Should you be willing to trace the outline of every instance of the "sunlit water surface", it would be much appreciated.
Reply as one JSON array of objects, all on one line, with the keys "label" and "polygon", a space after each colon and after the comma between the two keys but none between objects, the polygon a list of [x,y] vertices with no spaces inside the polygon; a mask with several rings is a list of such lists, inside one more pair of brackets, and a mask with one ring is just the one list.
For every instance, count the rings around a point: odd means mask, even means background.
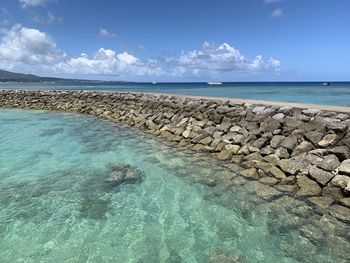
[{"label": "sunlit water surface", "polygon": [[[310,240],[300,230],[304,227],[312,228],[319,217],[314,218],[309,208],[302,203],[293,204],[293,209],[276,200],[271,204],[265,203],[245,188],[246,181],[221,165],[203,155],[194,153],[165,144],[141,132],[92,117],[72,114],[41,111],[11,110],[0,110],[0,262],[188,262],[345,262],[329,244],[323,232],[321,237]],[[107,167],[110,162],[129,164],[143,173],[142,182],[114,187],[105,182],[110,173]],[[209,176],[218,178],[217,186],[207,186],[198,182]],[[231,177],[233,182],[230,187],[219,179]],[[278,213],[272,216],[268,212],[275,207]]]}]

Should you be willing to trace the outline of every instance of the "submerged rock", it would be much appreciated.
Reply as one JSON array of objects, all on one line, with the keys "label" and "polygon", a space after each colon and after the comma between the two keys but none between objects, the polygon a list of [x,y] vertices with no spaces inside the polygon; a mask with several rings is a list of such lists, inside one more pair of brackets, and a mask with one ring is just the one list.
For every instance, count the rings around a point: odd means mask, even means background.
[{"label": "submerged rock", "polygon": [[259,197],[265,200],[272,200],[282,196],[282,193],[279,191],[269,186],[263,184],[256,181],[252,181],[246,184],[246,191],[249,193],[253,193]]},{"label": "submerged rock", "polygon": [[347,175],[350,175],[350,159],[346,159],[348,160],[345,160],[340,164],[339,169],[339,173]]},{"label": "submerged rock", "polygon": [[347,207],[339,205],[332,205],[329,209],[331,215],[342,221],[347,222],[345,223],[350,223],[350,209]]},{"label": "submerged rock", "polygon": [[141,181],[143,177],[143,173],[139,170],[138,169],[133,167],[128,164],[120,163],[111,163],[107,165],[108,169],[112,171],[108,178],[105,179],[105,182],[114,186],[117,186],[123,183],[127,183],[132,184]]},{"label": "submerged rock", "polygon": [[308,198],[308,201],[320,208],[323,209],[327,209],[334,201],[334,199],[330,197],[326,196],[318,196],[316,197],[312,197]]},{"label": "submerged rock", "polygon": [[321,189],[319,185],[314,181],[310,179],[305,176],[301,176],[297,179],[297,183],[300,188],[298,192],[297,193],[298,196],[311,196],[320,195],[321,191]]}]

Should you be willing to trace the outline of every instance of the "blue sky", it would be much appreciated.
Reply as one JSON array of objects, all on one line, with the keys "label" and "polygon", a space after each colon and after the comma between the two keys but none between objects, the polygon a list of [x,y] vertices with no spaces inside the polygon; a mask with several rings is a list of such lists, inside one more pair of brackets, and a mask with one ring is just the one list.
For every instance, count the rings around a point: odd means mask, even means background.
[{"label": "blue sky", "polygon": [[0,0],[0,68],[21,72],[25,72],[48,76],[57,76],[96,79],[145,81],[204,81],[215,80],[226,81],[349,80],[350,70],[348,63],[350,56],[350,1],[346,0],[192,0],[123,0],[75,1],[69,0]]}]

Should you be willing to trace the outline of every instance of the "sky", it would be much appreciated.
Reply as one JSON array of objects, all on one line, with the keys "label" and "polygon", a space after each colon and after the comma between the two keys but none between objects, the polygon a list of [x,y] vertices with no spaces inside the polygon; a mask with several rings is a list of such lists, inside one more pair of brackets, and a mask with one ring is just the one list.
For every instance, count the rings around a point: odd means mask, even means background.
[{"label": "sky", "polygon": [[0,0],[0,69],[46,76],[109,80],[153,81],[311,81],[315,80],[344,81],[350,80],[350,0],[344,0],[95,0]]}]

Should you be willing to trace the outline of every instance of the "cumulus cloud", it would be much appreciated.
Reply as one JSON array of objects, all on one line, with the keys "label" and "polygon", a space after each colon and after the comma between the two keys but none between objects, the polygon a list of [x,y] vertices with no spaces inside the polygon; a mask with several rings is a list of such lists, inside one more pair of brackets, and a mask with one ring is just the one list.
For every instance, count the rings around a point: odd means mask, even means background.
[{"label": "cumulus cloud", "polygon": [[83,53],[78,57],[74,58],[58,63],[55,67],[55,72],[66,73],[85,74],[104,75],[127,76],[157,76],[163,74],[162,70],[157,61],[151,60],[144,61],[127,52],[123,52],[118,54],[114,51],[110,49],[100,48],[93,57],[89,57],[87,54]]},{"label": "cumulus cloud", "polygon": [[51,64],[61,59],[66,55],[57,49],[55,41],[49,36],[47,34],[36,29],[24,27],[18,24],[14,26],[11,29],[3,31],[4,35],[1,39],[0,46],[0,59],[2,63],[8,62],[6,63],[13,64],[19,62],[27,64]]},{"label": "cumulus cloud", "polygon": [[51,1],[52,0],[19,0],[20,3],[22,7],[38,6],[47,4],[47,3]]},{"label": "cumulus cloud", "polygon": [[279,8],[278,8],[274,10],[273,10],[270,16],[273,17],[281,17],[283,14],[283,10]]},{"label": "cumulus cloud", "polygon": [[205,42],[199,50],[195,50],[188,52],[184,52],[178,57],[167,58],[167,62],[176,65],[172,73],[177,76],[187,73],[192,73],[196,75],[207,72],[216,73],[223,73],[237,71],[241,72],[254,73],[271,68],[280,67],[280,63],[270,63],[265,64],[261,55],[257,55],[254,59],[250,60],[245,57],[240,51],[227,43],[224,43],[218,47],[207,42]]},{"label": "cumulus cloud", "polygon": [[118,36],[116,34],[109,31],[105,28],[100,28],[99,32],[99,36],[101,37],[108,38],[114,38]]},{"label": "cumulus cloud", "polygon": [[54,74],[80,75],[113,76],[131,79],[136,78],[140,79],[154,76],[175,77],[183,76],[188,77],[204,77],[213,75],[229,77],[236,73],[243,74],[254,74],[267,72],[270,74],[281,74],[281,61],[271,57],[265,62],[261,54],[249,59],[244,56],[238,49],[227,43],[224,43],[218,46],[206,42],[198,49],[190,51],[184,51],[178,55],[166,56],[155,58],[144,58],[138,57],[131,53],[126,51],[118,52],[114,50],[106,48],[101,48],[93,55],[82,53],[78,56],[69,56],[58,48],[56,42],[46,33],[34,28],[28,28],[18,24],[8,29],[3,29],[0,41],[0,68],[12,70],[29,72],[37,74]]},{"label": "cumulus cloud", "polygon": [[268,61],[267,66],[268,69],[272,69],[273,71],[274,72],[279,74],[282,73],[281,64],[281,62],[279,60],[275,59],[272,57],[270,57]]},{"label": "cumulus cloud", "polygon": [[53,15],[49,10],[45,16],[36,15],[33,17],[33,21],[40,24],[61,24],[63,23],[63,19],[62,17],[58,17],[54,15]]}]

